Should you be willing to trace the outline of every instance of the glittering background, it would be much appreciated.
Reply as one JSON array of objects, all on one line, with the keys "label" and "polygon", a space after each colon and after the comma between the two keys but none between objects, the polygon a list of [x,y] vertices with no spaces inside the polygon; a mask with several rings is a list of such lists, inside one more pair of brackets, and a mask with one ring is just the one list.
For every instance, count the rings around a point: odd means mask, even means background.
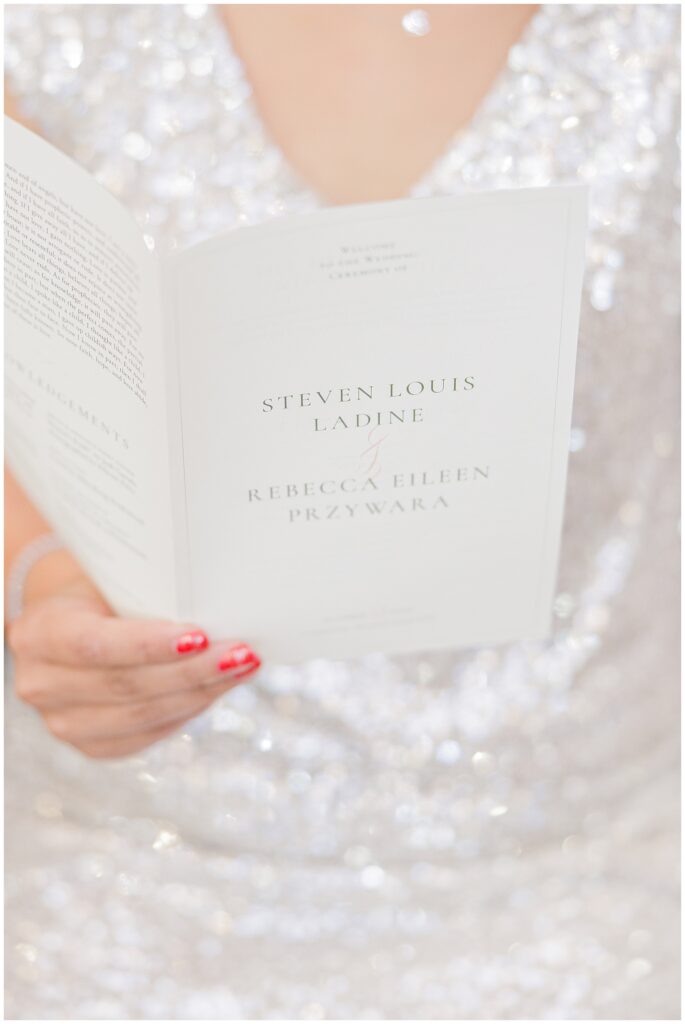
[{"label": "glittering background", "polygon": [[[651,1019],[678,1018],[678,701],[676,668],[678,519],[678,7],[543,5],[474,120],[412,190],[414,196],[581,180],[591,185],[591,217],[564,535],[553,637],[547,642],[465,652],[272,669],[224,698],[186,731],[128,762],[92,763],[48,737],[34,714],[8,696],[7,1017],[18,1019],[322,1019]],[[202,6],[6,7],[6,72],[24,114],[130,207],[152,247],[184,246],[223,230],[322,205],[264,133],[244,74],[215,11]]]}]

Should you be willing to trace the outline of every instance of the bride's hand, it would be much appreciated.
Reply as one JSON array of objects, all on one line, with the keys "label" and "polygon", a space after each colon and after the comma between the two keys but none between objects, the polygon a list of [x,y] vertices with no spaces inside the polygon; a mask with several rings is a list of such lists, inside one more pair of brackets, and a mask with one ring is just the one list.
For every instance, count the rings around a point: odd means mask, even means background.
[{"label": "bride's hand", "polygon": [[88,578],[79,573],[55,591],[29,600],[22,613],[9,628],[8,642],[15,659],[15,683],[18,696],[38,710],[51,733],[93,758],[112,758],[132,754],[159,740],[207,708],[219,696],[259,668],[259,659],[246,644],[209,644],[206,635],[195,627],[166,621],[126,620],[114,615]]}]

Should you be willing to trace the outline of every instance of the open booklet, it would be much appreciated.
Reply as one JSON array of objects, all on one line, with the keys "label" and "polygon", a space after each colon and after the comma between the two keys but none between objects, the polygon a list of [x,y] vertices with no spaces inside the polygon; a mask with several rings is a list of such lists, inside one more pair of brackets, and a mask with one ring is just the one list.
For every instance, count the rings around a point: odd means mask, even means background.
[{"label": "open booklet", "polygon": [[587,215],[587,189],[576,185],[485,192],[335,207],[234,230],[184,250],[158,253],[126,209],[89,174],[37,135],[6,119],[6,433],[9,462],[18,479],[119,613],[193,620],[217,638],[240,638],[272,662],[490,644],[545,636],[549,630],[562,523]]}]

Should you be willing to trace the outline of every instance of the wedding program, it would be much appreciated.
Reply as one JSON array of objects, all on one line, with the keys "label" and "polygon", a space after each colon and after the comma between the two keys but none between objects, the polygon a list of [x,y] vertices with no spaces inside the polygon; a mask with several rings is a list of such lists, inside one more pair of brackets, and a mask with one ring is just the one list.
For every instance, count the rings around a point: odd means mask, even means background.
[{"label": "wedding program", "polygon": [[219,639],[240,638],[273,662],[496,644],[548,635],[561,537],[587,220],[587,188],[579,184],[490,191],[328,208],[241,227],[183,250],[159,251],[122,204],[90,175],[49,143],[5,118],[6,430],[8,460],[18,479],[119,614],[190,619]]}]

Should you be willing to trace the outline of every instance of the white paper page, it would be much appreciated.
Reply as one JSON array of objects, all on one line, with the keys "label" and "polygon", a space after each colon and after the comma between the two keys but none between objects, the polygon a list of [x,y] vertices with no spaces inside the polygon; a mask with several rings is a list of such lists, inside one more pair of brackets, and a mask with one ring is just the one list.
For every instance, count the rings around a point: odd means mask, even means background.
[{"label": "white paper page", "polygon": [[376,650],[392,652],[486,644],[544,636],[548,630],[556,571],[565,484],[586,223],[586,190],[582,185],[496,192],[336,208],[253,228],[202,244],[175,257],[169,286],[177,301],[192,613],[212,632],[250,641],[265,658],[285,662],[319,656],[350,657]]},{"label": "white paper page", "polygon": [[177,607],[171,518],[166,393],[158,259],[144,245],[142,234],[126,209],[89,174],[37,135],[5,117],[5,371],[7,460],[20,482],[117,610],[131,614],[174,615]]}]

